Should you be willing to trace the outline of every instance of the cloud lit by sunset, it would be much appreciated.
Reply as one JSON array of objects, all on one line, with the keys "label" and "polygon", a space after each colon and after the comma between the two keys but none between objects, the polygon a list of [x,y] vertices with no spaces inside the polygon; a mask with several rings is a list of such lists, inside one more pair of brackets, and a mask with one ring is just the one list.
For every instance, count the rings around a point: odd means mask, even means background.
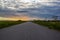
[{"label": "cloud lit by sunset", "polygon": [[16,17],[14,16],[9,18],[16,20],[21,20],[25,21],[29,20],[29,17],[27,16],[23,16],[17,17],[19,16]]}]

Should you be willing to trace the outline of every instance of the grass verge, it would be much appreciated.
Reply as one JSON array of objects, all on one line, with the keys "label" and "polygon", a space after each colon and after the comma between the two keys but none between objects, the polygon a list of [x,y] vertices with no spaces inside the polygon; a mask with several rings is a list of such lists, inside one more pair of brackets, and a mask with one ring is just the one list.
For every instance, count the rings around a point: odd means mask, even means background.
[{"label": "grass verge", "polygon": [[40,25],[42,25],[48,27],[50,29],[60,30],[60,21],[31,21]]},{"label": "grass verge", "polygon": [[0,29],[12,26],[13,25],[20,24],[25,22],[27,21],[0,21]]}]

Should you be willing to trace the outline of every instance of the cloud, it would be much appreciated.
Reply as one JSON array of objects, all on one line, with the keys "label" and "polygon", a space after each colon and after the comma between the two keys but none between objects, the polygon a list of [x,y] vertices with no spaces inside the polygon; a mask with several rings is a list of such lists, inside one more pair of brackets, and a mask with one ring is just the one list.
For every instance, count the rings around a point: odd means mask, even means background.
[{"label": "cloud", "polygon": [[[60,16],[60,2],[57,1],[60,1],[60,0],[50,0],[53,2],[51,2],[48,0],[46,0],[44,3],[44,0],[39,0],[41,1],[37,4],[34,4],[32,8],[32,6],[30,6],[31,2],[29,5],[26,3],[22,3],[18,4],[20,3],[18,2],[13,1],[9,3],[5,3],[8,4],[4,6],[4,7],[3,9],[0,5],[0,17],[8,18],[19,19],[23,20],[23,19],[27,20],[38,19],[43,19],[44,21],[45,18],[52,19],[52,16]],[[9,4],[11,5],[8,5]],[[26,5],[26,6],[25,7],[25,5]],[[35,7],[36,6],[38,7]],[[22,7],[24,8],[21,8]],[[29,7],[29,8],[28,9],[28,7]]]},{"label": "cloud", "polygon": [[[56,16],[60,15],[60,13],[59,15],[60,11],[58,10],[60,10],[58,6],[52,6],[54,7],[48,6],[43,6],[45,7],[37,8],[27,8],[29,9],[26,8],[19,11],[20,10],[15,11],[7,10],[0,10],[0,16],[3,17],[12,18],[17,19],[15,18],[23,20],[20,18],[22,18],[26,20],[39,19],[44,20],[45,18],[52,19],[53,14],[54,15],[58,15]],[[24,18],[24,17],[25,17],[26,18]]]},{"label": "cloud", "polygon": [[60,6],[60,2],[42,2],[39,4],[46,6]]},{"label": "cloud", "polygon": [[[37,1],[38,4],[42,4],[40,6],[42,5],[46,5],[50,6],[57,5],[58,2],[60,5],[60,0],[36,0],[32,1],[34,0],[2,0],[0,3],[1,7],[3,8],[7,8],[15,10],[21,8],[25,8],[34,7],[38,6],[36,3]],[[34,1],[35,1],[36,1],[35,4]],[[29,3],[29,1],[30,1],[30,2]],[[32,6],[33,5],[35,6]]]}]

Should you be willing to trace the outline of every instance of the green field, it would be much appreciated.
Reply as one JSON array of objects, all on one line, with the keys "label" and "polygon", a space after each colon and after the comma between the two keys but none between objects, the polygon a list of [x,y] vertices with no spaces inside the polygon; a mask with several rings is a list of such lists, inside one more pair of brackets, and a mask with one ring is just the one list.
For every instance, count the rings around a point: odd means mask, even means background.
[{"label": "green field", "polygon": [[31,21],[38,24],[44,26],[48,27],[50,29],[60,30],[60,21],[43,21],[37,20],[35,21]]},{"label": "green field", "polygon": [[12,26],[13,25],[24,23],[26,21],[0,21],[0,29]]}]

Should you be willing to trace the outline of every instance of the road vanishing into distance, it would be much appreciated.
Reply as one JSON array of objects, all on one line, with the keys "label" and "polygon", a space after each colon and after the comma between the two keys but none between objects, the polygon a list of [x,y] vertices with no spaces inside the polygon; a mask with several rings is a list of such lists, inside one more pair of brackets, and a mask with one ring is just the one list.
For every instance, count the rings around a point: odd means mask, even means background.
[{"label": "road vanishing into distance", "polygon": [[12,26],[7,28],[1,29],[0,30],[0,40],[60,40],[60,32],[55,30],[49,29],[47,27],[41,26],[37,24],[31,22],[27,22],[25,23],[24,23]]}]

